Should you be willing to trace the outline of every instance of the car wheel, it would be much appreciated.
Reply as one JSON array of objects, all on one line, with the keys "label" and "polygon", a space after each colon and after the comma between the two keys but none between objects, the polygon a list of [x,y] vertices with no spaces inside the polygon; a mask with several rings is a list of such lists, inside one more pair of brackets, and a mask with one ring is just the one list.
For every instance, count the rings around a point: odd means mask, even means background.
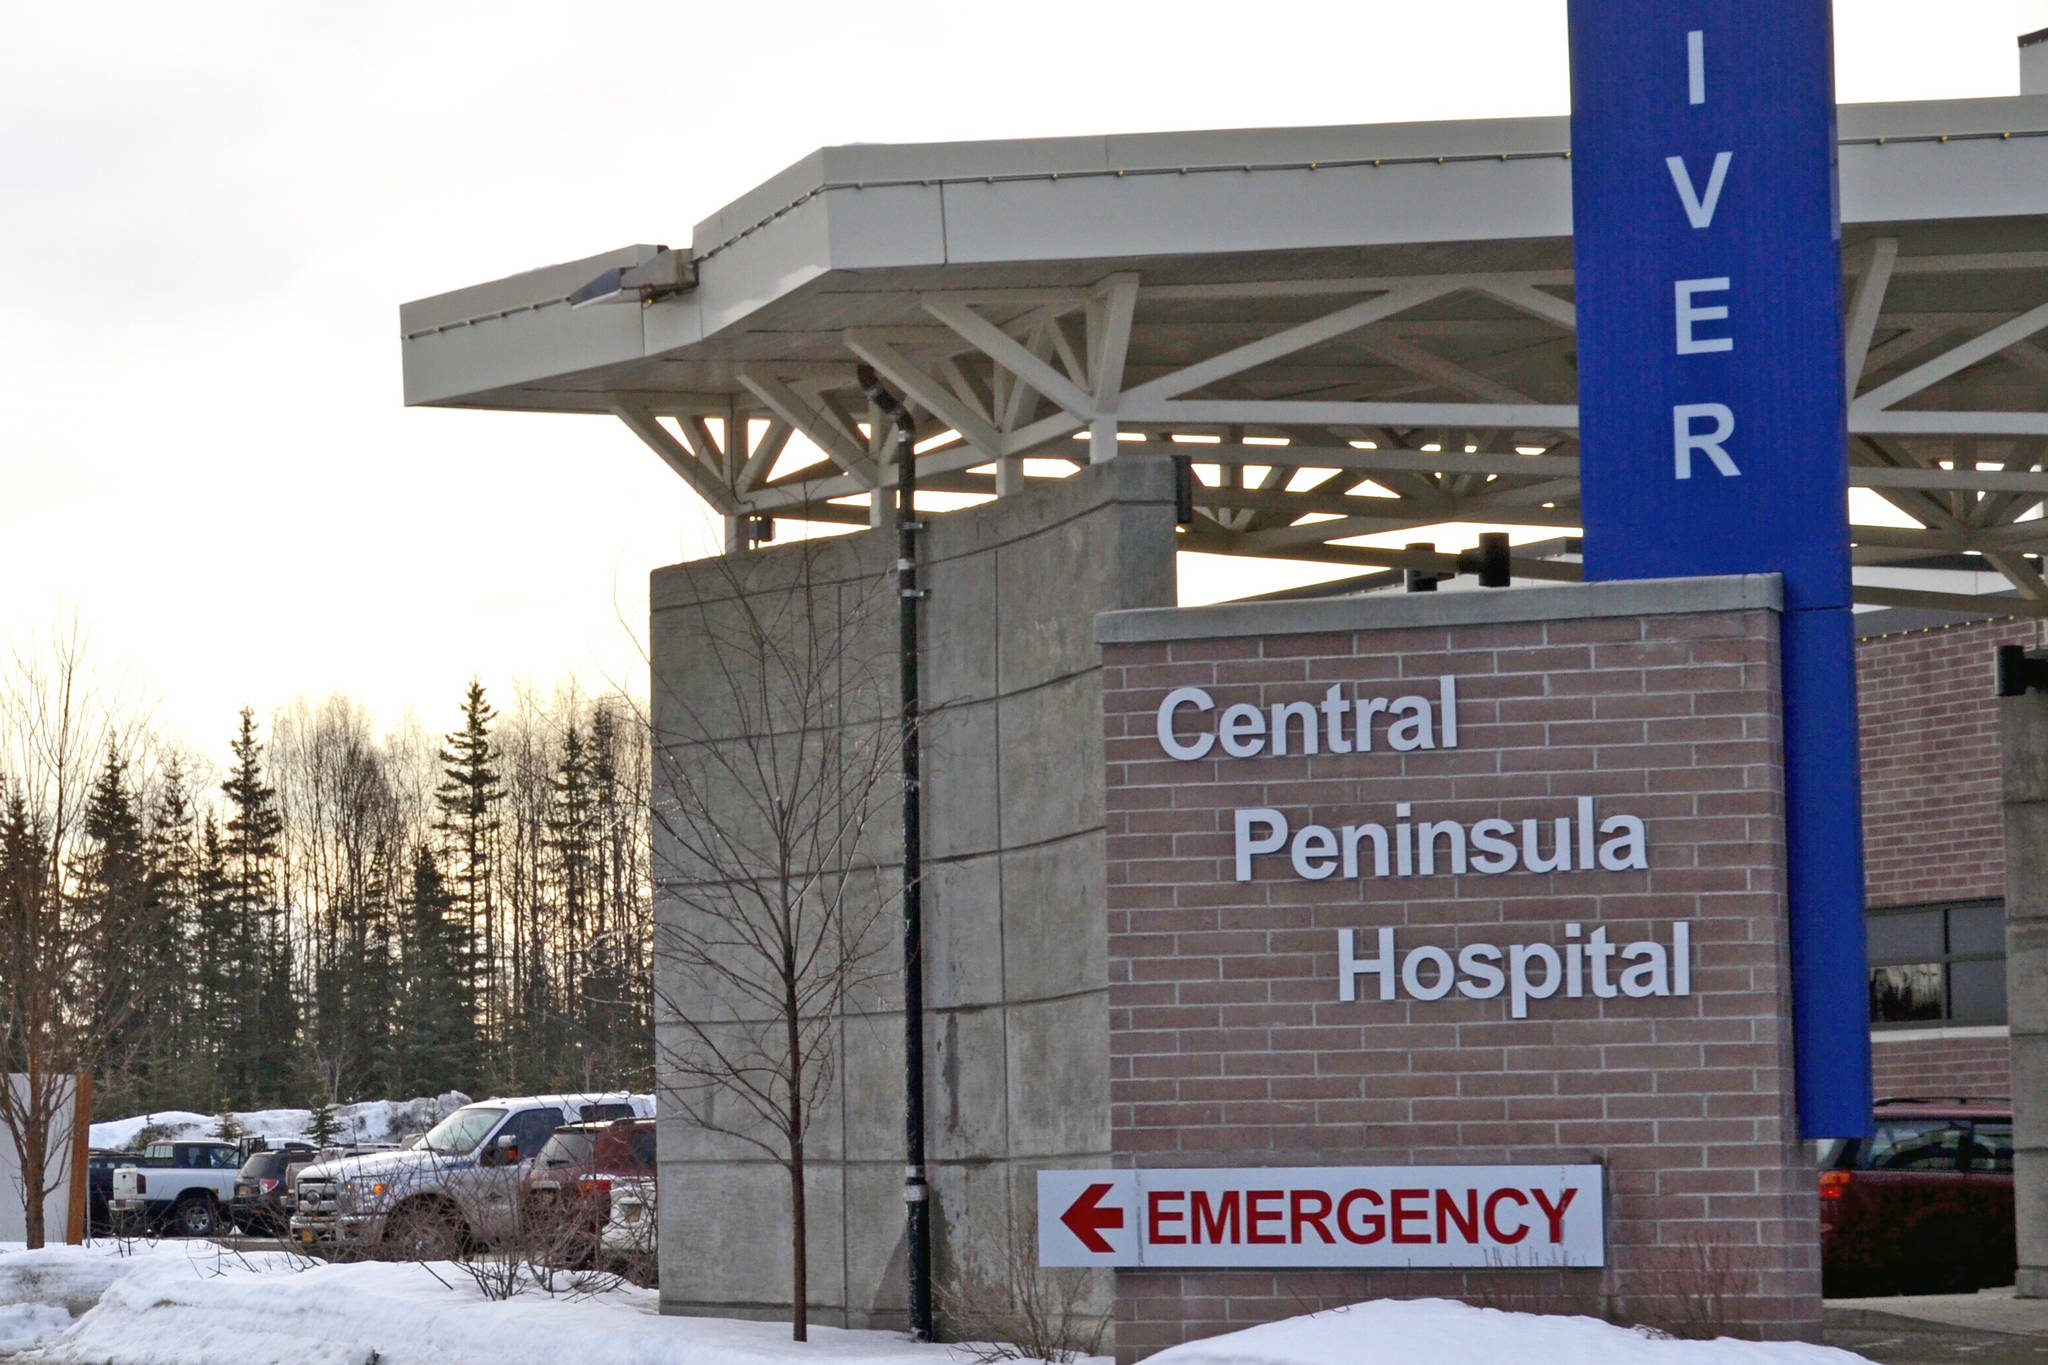
[{"label": "car wheel", "polygon": [[174,1227],[181,1235],[189,1237],[212,1237],[222,1229],[222,1219],[213,1201],[205,1195],[186,1195],[175,1205],[172,1217]]},{"label": "car wheel", "polygon": [[450,1208],[440,1204],[421,1202],[402,1206],[388,1218],[382,1241],[386,1254],[395,1259],[413,1261],[450,1260],[458,1257],[466,1240],[465,1230],[458,1215]]}]

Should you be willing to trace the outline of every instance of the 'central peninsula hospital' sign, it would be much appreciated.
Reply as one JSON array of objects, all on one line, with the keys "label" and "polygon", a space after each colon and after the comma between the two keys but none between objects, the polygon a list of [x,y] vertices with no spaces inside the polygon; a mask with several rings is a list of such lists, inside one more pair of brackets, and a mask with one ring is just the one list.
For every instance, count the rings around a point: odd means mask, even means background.
[{"label": "'central peninsula hospital' sign", "polygon": [[[1430,877],[1498,876],[1517,873],[1640,872],[1648,869],[1646,824],[1635,813],[1604,811],[1592,795],[1545,800],[1564,813],[1471,819],[1416,819],[1412,802],[1396,800],[1381,818],[1324,825],[1271,806],[1239,807],[1232,812],[1232,866],[1238,883],[1265,876],[1354,883]],[[1606,927],[1562,922],[1554,942],[1466,942],[1454,953],[1433,943],[1402,947],[1393,928],[1337,931],[1337,997],[1357,1001],[1362,984],[1380,1000],[1506,999],[1509,1018],[1527,1018],[1532,1002],[1554,998],[1635,999],[1691,994],[1691,925],[1678,919],[1663,939],[1612,940]],[[1161,752],[1178,761],[1390,754],[1459,747],[1457,678],[1444,674],[1427,692],[1368,696],[1342,684],[1330,684],[1319,701],[1220,704],[1208,689],[1191,685],[1173,689],[1159,703],[1154,730]]]}]

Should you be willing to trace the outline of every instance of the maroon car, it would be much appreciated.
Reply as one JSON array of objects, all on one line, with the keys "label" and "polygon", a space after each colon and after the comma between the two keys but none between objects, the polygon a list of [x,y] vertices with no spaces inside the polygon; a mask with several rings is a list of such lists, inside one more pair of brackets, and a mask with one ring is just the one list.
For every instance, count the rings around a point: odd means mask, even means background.
[{"label": "maroon car", "polygon": [[1955,1293],[2014,1282],[2013,1115],[2009,1099],[1885,1099],[1877,1104],[1873,1137],[1835,1142],[1822,1161],[1820,1180],[1821,1237],[1824,1289],[1829,1296],[1886,1293]]},{"label": "maroon car", "polygon": [[599,1234],[610,1214],[610,1190],[614,1179],[651,1179],[655,1172],[655,1119],[634,1118],[571,1124],[557,1129],[536,1157],[524,1179],[521,1197],[525,1225],[531,1235],[549,1244],[557,1259],[579,1264],[595,1255]]}]

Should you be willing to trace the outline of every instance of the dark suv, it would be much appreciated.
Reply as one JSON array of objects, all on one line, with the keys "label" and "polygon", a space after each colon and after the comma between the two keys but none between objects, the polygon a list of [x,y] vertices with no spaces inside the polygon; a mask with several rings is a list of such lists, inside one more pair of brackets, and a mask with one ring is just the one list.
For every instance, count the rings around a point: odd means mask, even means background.
[{"label": "dark suv", "polygon": [[236,1179],[229,1214],[232,1222],[251,1235],[281,1237],[287,1235],[290,1215],[287,1169],[291,1164],[307,1161],[316,1151],[310,1144],[292,1143],[278,1148],[254,1153],[242,1165]]},{"label": "dark suv", "polygon": [[1820,1179],[1821,1236],[1824,1290],[1830,1296],[1879,1293],[1955,1293],[2014,1282],[2013,1115],[2009,1099],[1916,1099],[1879,1100],[1872,1138],[1836,1141],[1823,1157]]}]

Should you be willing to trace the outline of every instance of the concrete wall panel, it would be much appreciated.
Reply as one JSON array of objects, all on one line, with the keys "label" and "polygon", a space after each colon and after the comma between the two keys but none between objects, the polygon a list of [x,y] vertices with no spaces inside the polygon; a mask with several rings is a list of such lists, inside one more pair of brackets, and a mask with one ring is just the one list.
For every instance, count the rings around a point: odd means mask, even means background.
[{"label": "concrete wall panel", "polygon": [[1005,698],[1001,706],[1000,775],[1004,841],[1010,847],[1043,843],[1103,824],[1100,778],[1076,780],[1079,775],[1101,771],[1100,684],[1095,674],[1077,675]]},{"label": "concrete wall panel", "polygon": [[936,861],[987,853],[1001,846],[999,826],[1000,806],[997,777],[1003,747],[997,724],[997,705],[988,702],[972,705],[958,705],[931,713],[925,723],[924,772],[928,806],[926,855]]},{"label": "concrete wall panel", "polygon": [[1070,838],[1004,853],[1003,862],[1006,916],[1004,971],[1007,993],[1012,1000],[1033,1000],[1066,996],[1092,988],[1099,981],[1109,945],[1102,881],[1104,850],[1102,831],[1092,828]]},{"label": "concrete wall panel", "polygon": [[924,881],[926,915],[926,1003],[935,1010],[995,1004],[1003,1000],[1005,899],[1001,877],[1002,854],[932,863]]},{"label": "concrete wall panel", "polygon": [[[923,691],[930,704],[923,748],[926,937],[928,1125],[935,1212],[947,1256],[1008,1245],[1018,1189],[1007,1168],[1042,1156],[1100,1164],[1108,1158],[1108,1048],[1101,818],[1100,657],[1090,625],[1099,610],[1170,604],[1174,590],[1171,470],[1162,462],[1123,462],[1085,470],[1060,483],[932,520],[924,548]],[[827,1238],[838,1251],[814,1266],[811,1298],[822,1320],[896,1326],[903,1322],[901,978],[893,963],[902,920],[893,890],[900,850],[893,777],[845,871],[887,909],[871,926],[883,973],[849,998],[831,1107],[812,1144],[814,1173],[837,1193],[814,1210],[814,1257]],[[857,642],[878,652],[848,719],[892,727],[895,701],[894,537],[869,533],[661,569],[653,580],[654,699],[657,734],[690,725],[724,745],[745,747],[746,706],[715,704],[719,638],[746,606],[763,611],[807,581]],[[787,1275],[761,1248],[778,1244],[785,1202],[768,1199],[781,1169],[758,1156],[664,1167],[664,1207],[701,1189],[711,1214],[664,1218],[664,1311],[770,1313],[788,1298]],[[686,912],[674,831],[659,842],[657,920],[672,927]],[[668,1105],[663,1153],[733,1157],[733,1143],[687,1131]],[[673,967],[658,970],[672,1006],[683,1003]]]},{"label": "concrete wall panel", "polygon": [[[788,1235],[790,1203],[788,1177],[781,1167],[766,1162],[707,1167],[663,1161],[658,1169],[664,1194],[657,1207],[663,1264],[688,1264],[686,1276],[663,1275],[661,1293],[664,1312],[716,1312],[725,1316],[786,1317],[791,1290],[791,1256]],[[835,1320],[844,1296],[844,1198],[838,1168],[821,1164],[806,1181],[809,1264],[809,1300],[816,1315]],[[670,1247],[718,1247],[717,1255],[670,1256]],[[757,1229],[761,1236],[732,1235],[737,1228]]]},{"label": "concrete wall panel", "polygon": [[932,1086],[928,1114],[929,1152],[934,1161],[945,1162],[1001,1160],[1011,1155],[1006,1068],[1002,1063],[1007,1021],[1002,1008],[947,1011],[933,1020],[928,1040]]},{"label": "concrete wall panel", "polygon": [[1107,1067],[1099,1063],[1109,1048],[1108,1004],[1104,995],[1092,992],[1064,999],[1010,1007],[1009,1016],[1009,1061],[1012,1150],[1020,1156],[1061,1157],[1102,1152],[1108,1145],[1109,1079]]}]

